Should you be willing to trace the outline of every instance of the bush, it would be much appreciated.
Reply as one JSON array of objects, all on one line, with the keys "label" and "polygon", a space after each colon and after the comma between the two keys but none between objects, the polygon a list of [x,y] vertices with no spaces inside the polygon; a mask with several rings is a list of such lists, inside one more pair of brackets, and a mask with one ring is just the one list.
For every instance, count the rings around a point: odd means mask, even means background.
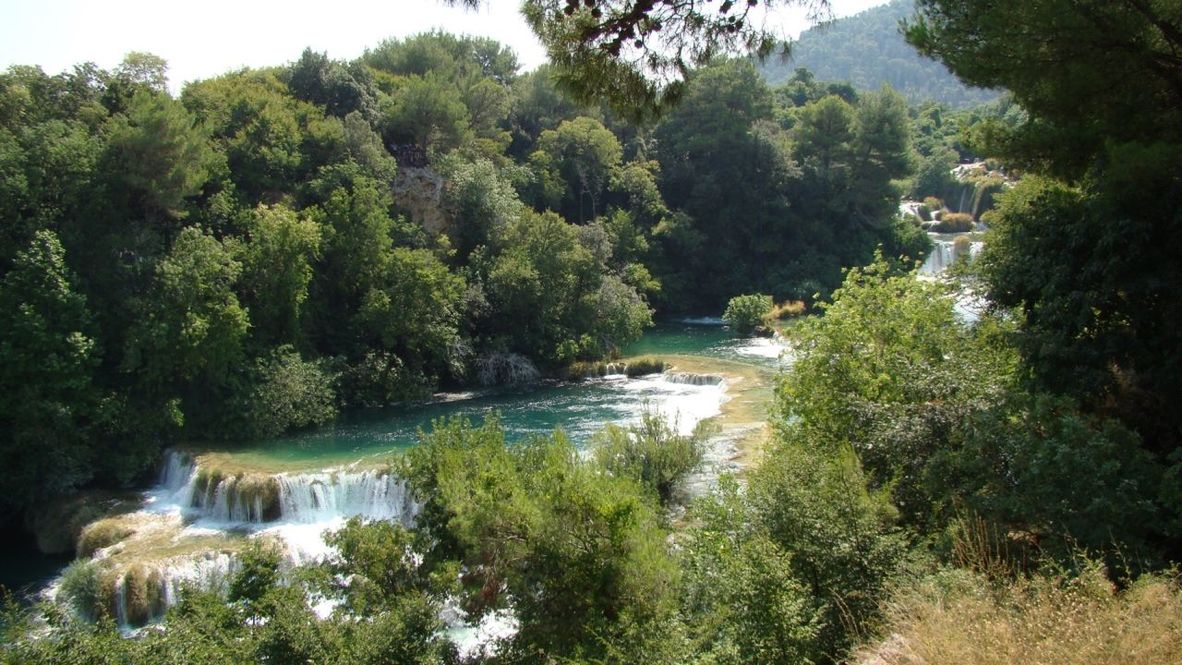
[{"label": "bush", "polygon": [[917,207],[916,211],[921,221],[931,221],[933,209],[926,204],[921,204]]},{"label": "bush", "polygon": [[773,301],[771,296],[760,294],[748,294],[734,297],[729,301],[722,318],[729,325],[739,334],[746,335],[753,333],[757,327],[761,326],[765,318],[773,309]]},{"label": "bush", "polygon": [[646,357],[632,360],[626,364],[625,373],[629,378],[661,373],[666,370],[667,364],[663,360],[656,358],[650,358]]},{"label": "bush", "polygon": [[77,543],[77,555],[83,557],[90,557],[98,550],[122,541],[135,532],[123,522],[117,519],[102,519],[89,525],[82,530]]},{"label": "bush", "polygon": [[930,196],[923,199],[923,204],[930,212],[934,212],[942,210],[944,206],[943,202],[937,197]]},{"label": "bush", "polygon": [[939,222],[933,226],[932,230],[942,233],[958,233],[971,231],[974,227],[973,217],[966,213],[945,212],[941,217]]},{"label": "bush", "polygon": [[769,313],[766,319],[770,321],[782,320],[796,317],[804,315],[807,311],[807,304],[802,300],[793,300],[775,305]]},{"label": "bush", "polygon": [[61,575],[58,593],[59,601],[71,608],[81,618],[87,621],[95,621],[103,611],[101,581],[97,564],[91,561],[76,560],[67,567]]},{"label": "bush", "polygon": [[333,386],[335,378],[321,363],[304,361],[292,347],[285,345],[274,350],[268,358],[259,360],[255,372],[256,379],[246,408],[247,430],[251,435],[261,437],[275,436],[288,430],[322,424],[331,420],[337,415],[336,396]]},{"label": "bush", "polygon": [[658,413],[645,412],[640,424],[626,428],[610,425],[596,435],[592,444],[598,463],[616,476],[631,478],[655,492],[663,504],[670,503],[675,485],[702,461],[704,431],[700,429],[691,436],[679,435]]}]

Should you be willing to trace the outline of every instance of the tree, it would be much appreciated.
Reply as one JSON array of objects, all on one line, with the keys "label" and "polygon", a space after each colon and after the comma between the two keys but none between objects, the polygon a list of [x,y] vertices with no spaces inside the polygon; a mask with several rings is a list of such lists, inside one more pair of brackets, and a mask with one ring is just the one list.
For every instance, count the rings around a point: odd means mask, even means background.
[{"label": "tree", "polygon": [[298,99],[323,107],[328,114],[342,118],[352,113],[358,113],[370,123],[377,118],[377,104],[373,90],[362,81],[357,80],[344,63],[329,60],[327,54],[315,52],[308,48],[302,52],[300,59],[291,66],[288,83],[291,94]]},{"label": "tree", "polygon": [[92,453],[86,430],[98,397],[91,381],[98,361],[85,298],[74,290],[61,244],[50,230],[37,231],[29,245],[16,255],[12,269],[0,281],[0,431],[0,453],[4,467],[1,509],[6,513],[71,490],[90,479]]},{"label": "tree", "polygon": [[[1005,87],[1035,119],[1022,134],[1029,141],[1020,155],[1052,169],[1053,174],[1078,174],[1090,165],[1092,155],[1102,150],[1105,141],[1141,141],[1178,136],[1178,118],[1182,104],[1182,65],[1174,55],[1182,45],[1182,19],[1164,5],[1140,0],[1099,1],[1042,0],[1028,3],[1012,0],[1000,2],[937,0],[920,0],[915,18],[906,25],[906,37],[924,54],[941,60],[964,81],[984,87]],[[1008,27],[1017,24],[1028,27],[1018,36]]]},{"label": "tree", "polygon": [[622,158],[622,149],[614,134],[597,121],[586,117],[579,117],[572,121],[563,121],[556,130],[543,131],[536,145],[546,158],[538,161],[554,171],[550,177],[562,184],[563,192],[558,209],[566,218],[581,224],[595,219],[602,211],[600,206],[613,171],[619,166]]},{"label": "tree", "polygon": [[[1013,191],[995,219],[999,230],[989,246],[985,277],[992,297],[1001,305],[1021,308],[1024,323],[1020,347],[1038,388],[1070,393],[1092,411],[1117,415],[1137,430],[1151,450],[1166,456],[1182,444],[1177,410],[1166,407],[1182,397],[1177,334],[1182,302],[1176,290],[1150,287],[1177,281],[1177,262],[1163,250],[1177,237],[1182,206],[1175,177],[1182,145],[1182,66],[1175,54],[1182,45],[1182,20],[1166,4],[1129,0],[1112,2],[1047,0],[1032,3],[924,0],[907,28],[907,38],[925,54],[939,58],[966,82],[1007,88],[1028,115],[1014,126],[995,119],[976,133],[986,152],[1041,175]],[[1029,28],[1014,36],[996,21],[1018,21]]]},{"label": "tree", "polygon": [[424,76],[410,76],[391,98],[383,110],[383,134],[389,144],[414,144],[424,148],[445,151],[458,147],[469,139],[472,131],[469,122],[468,110],[458,90],[441,75],[431,71]]},{"label": "tree", "polygon": [[[705,0],[682,3],[659,3],[652,0],[593,0],[581,3],[570,0],[528,0],[523,10],[533,29],[543,43],[557,75],[565,87],[584,100],[608,101],[618,110],[636,119],[654,115],[679,100],[685,89],[685,78],[690,68],[703,66],[719,55],[741,51],[767,56],[773,50],[776,40],[758,26],[753,14],[760,2],[722,2],[716,9]],[[828,1],[764,0],[765,7],[799,5],[807,8],[814,19],[828,12]],[[470,6],[477,6],[480,0],[459,0]]]},{"label": "tree", "polygon": [[406,457],[402,472],[423,505],[419,520],[426,564],[450,570],[463,563],[467,572],[463,577],[465,605],[476,616],[504,606],[510,598],[520,627],[500,652],[515,662],[545,662],[549,659],[601,660],[611,657],[624,662],[683,663],[675,618],[677,571],[666,549],[654,506],[630,479],[613,477],[582,461],[573,446],[560,435],[508,447],[495,417],[477,429],[462,421],[441,422]]},{"label": "tree", "polygon": [[158,219],[177,219],[185,216],[183,205],[185,199],[196,194],[209,177],[212,156],[209,149],[205,131],[181,105],[164,95],[140,91],[132,97],[126,115],[117,115],[112,121],[104,170],[114,180],[111,195],[116,200],[123,199],[131,215]]},{"label": "tree", "polygon": [[320,257],[321,229],[316,223],[283,206],[261,206],[253,212],[249,229],[250,239],[238,250],[244,273],[239,286],[245,306],[250,310],[254,338],[264,345],[301,342],[303,306],[308,296],[308,288],[313,276],[312,262]]},{"label": "tree", "polygon": [[167,255],[157,265],[149,297],[143,304],[141,317],[134,326],[125,358],[125,371],[137,372],[137,380],[158,395],[168,395],[169,391],[198,389],[203,392],[226,382],[242,358],[244,338],[250,326],[247,312],[240,304],[234,290],[242,271],[242,265],[223,244],[200,228],[189,227],[182,230]]}]

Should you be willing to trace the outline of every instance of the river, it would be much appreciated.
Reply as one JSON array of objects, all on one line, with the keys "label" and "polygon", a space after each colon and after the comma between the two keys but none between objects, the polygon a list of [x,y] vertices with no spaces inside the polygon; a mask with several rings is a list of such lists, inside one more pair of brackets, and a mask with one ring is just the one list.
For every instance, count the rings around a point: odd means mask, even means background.
[{"label": "river", "polygon": [[224,582],[236,567],[236,552],[253,539],[267,539],[280,544],[290,565],[317,561],[329,553],[321,535],[353,515],[410,522],[417,508],[389,464],[396,455],[416,445],[420,434],[440,418],[463,417],[478,422],[496,411],[510,442],[560,430],[582,449],[607,422],[625,425],[637,421],[647,409],[658,413],[685,434],[706,418],[717,424],[702,469],[686,482],[686,493],[704,492],[721,471],[734,470],[756,453],[763,436],[773,380],[785,348],[780,340],[733,337],[716,318],[661,324],[625,351],[625,357],[658,356],[672,365],[665,373],[635,378],[619,375],[573,383],[544,383],[526,388],[508,388],[436,395],[430,402],[353,412],[330,426],[232,448],[200,447],[169,451],[157,485],[145,491],[142,509],[95,522],[84,531],[83,542],[106,587],[107,604],[120,624],[128,629],[158,619],[177,599],[184,584],[211,586]]}]

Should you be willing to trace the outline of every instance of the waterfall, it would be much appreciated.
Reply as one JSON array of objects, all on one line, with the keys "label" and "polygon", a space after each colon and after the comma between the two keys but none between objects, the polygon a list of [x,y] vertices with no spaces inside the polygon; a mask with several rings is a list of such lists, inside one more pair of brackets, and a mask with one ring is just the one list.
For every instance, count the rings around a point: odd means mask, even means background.
[{"label": "waterfall", "polygon": [[719,385],[723,383],[724,379],[721,375],[713,374],[672,373],[668,373],[663,376],[665,381],[669,383],[693,385],[697,386],[714,385]]},{"label": "waterfall", "polygon": [[968,236],[943,237],[933,234],[929,234],[933,242],[933,248],[918,272],[922,275],[935,275],[942,272],[955,263],[958,258],[963,255],[967,247],[969,257],[976,258],[984,248],[984,243],[977,241],[973,241],[966,244],[962,242],[959,247],[956,241],[960,238],[968,238]]},{"label": "waterfall", "polygon": [[409,526],[418,510],[408,493],[405,481],[386,470],[371,470],[360,472],[323,472],[312,474],[281,474],[276,477],[279,488],[279,511],[282,519],[301,522],[320,522],[342,517],[360,516],[371,519],[392,519]]},{"label": "waterfall", "polygon": [[393,519],[405,524],[411,523],[417,510],[403,480],[387,469],[318,471],[314,472],[269,474],[261,473],[222,474],[219,470],[202,468],[182,453],[170,452],[161,475],[162,493],[183,512],[218,523],[249,524],[277,522],[315,523],[356,516],[372,519]]},{"label": "waterfall", "polygon": [[182,591],[186,586],[207,591],[225,586],[240,565],[236,557],[227,552],[210,551],[132,566],[122,572],[115,580],[110,593],[110,608],[120,628],[126,630],[161,620],[168,609],[179,603]]}]

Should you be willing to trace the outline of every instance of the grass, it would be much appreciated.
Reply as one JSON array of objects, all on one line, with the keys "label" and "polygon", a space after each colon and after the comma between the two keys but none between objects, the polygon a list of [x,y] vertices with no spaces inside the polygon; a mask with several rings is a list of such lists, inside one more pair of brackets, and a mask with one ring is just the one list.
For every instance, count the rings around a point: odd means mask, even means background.
[{"label": "grass", "polygon": [[1182,593],[1176,579],[1163,576],[1144,576],[1125,590],[1117,590],[1098,567],[1091,567],[1078,576],[1038,574],[1002,584],[990,582],[985,576],[962,569],[945,572],[896,597],[888,606],[887,617],[893,638],[854,659],[864,665],[917,665],[922,663],[1100,665],[1182,663]]},{"label": "grass", "polygon": [[1082,665],[1182,663],[1182,588],[1176,575],[1145,575],[1122,590],[1112,583],[1103,566],[1079,554],[1074,574],[1055,569],[1028,572],[1035,552],[1020,533],[1004,533],[979,519],[960,519],[952,532],[955,567],[944,568],[897,590],[884,605],[885,622],[891,637],[856,654],[852,661],[861,665],[914,665],[934,663],[961,663],[973,665]]},{"label": "grass", "polygon": [[939,233],[952,233],[967,232],[973,230],[974,225],[972,216],[966,213],[947,212],[941,216],[940,220],[933,226],[931,230]]},{"label": "grass", "polygon": [[135,528],[127,520],[120,517],[99,519],[85,527],[79,537],[76,550],[79,557],[91,557],[98,550],[108,547],[124,540],[135,533]]},{"label": "grass", "polygon": [[628,360],[626,364],[625,374],[631,378],[664,372],[667,367],[666,362],[661,359],[649,357],[641,357]]},{"label": "grass", "polygon": [[807,304],[802,300],[795,300],[793,301],[788,301],[774,305],[772,309],[765,318],[765,321],[778,321],[798,317],[807,313]]}]

